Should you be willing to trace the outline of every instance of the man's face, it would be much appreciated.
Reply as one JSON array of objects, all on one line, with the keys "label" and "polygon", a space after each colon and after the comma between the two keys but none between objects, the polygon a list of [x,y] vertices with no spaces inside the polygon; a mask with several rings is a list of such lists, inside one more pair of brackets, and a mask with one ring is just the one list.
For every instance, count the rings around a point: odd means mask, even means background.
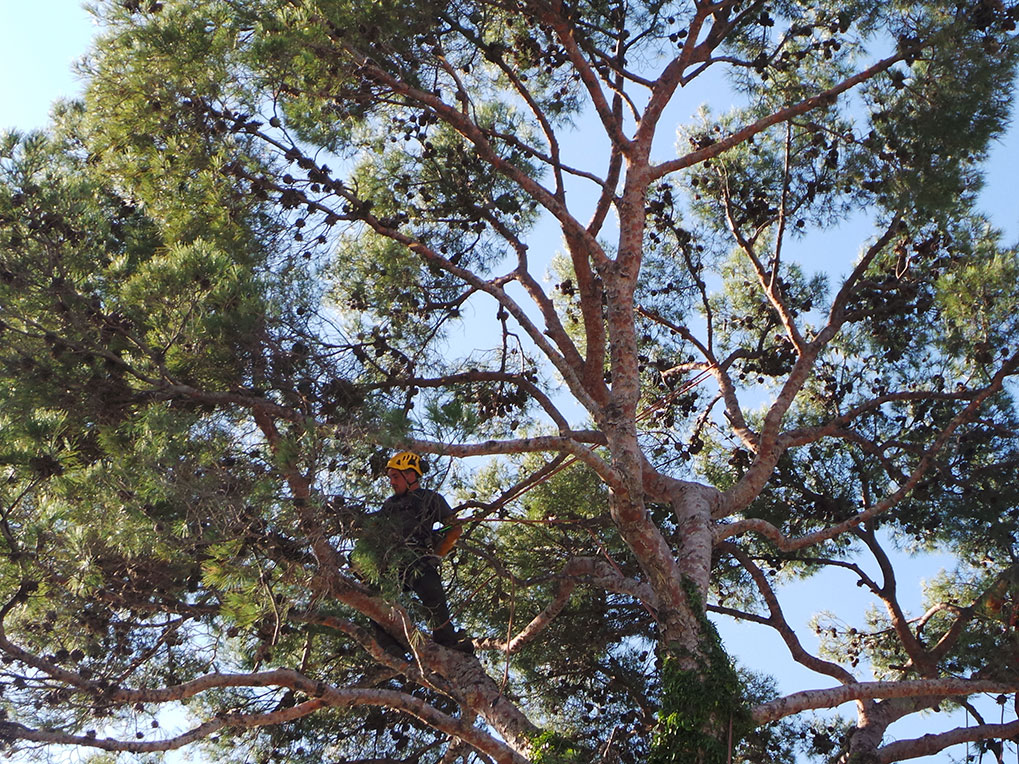
[{"label": "man's face", "polygon": [[416,481],[416,474],[411,470],[402,471],[394,469],[388,469],[387,474],[391,488],[392,488],[394,495],[400,496],[408,492]]}]

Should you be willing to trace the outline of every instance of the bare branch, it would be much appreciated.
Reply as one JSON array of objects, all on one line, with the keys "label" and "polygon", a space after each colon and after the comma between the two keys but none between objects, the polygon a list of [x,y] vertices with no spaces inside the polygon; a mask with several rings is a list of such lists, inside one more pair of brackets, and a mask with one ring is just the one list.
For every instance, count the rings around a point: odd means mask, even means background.
[{"label": "bare branch", "polygon": [[733,133],[719,141],[677,159],[662,163],[652,168],[652,177],[656,179],[715,157],[736,146],[772,126],[801,115],[817,108],[823,108],[833,103],[839,95],[887,70],[921,48],[914,48],[881,60],[865,70],[848,78],[834,87],[791,106],[776,111]]},{"label": "bare branch", "polygon": [[363,705],[385,707],[400,711],[416,718],[434,728],[461,739],[488,755],[501,764],[526,764],[527,760],[503,742],[470,725],[441,712],[414,696],[393,690],[371,689],[348,689],[340,690],[318,684],[319,696],[289,708],[258,714],[228,713],[204,723],[184,734],[164,741],[126,741],[88,736],[77,736],[55,731],[36,730],[8,722],[0,722],[0,732],[12,738],[51,743],[78,745],[112,751],[122,751],[139,753],[173,750],[196,740],[207,737],[224,728],[246,729],[278,724],[305,716],[324,707],[347,708]]},{"label": "bare branch", "polygon": [[854,683],[832,688],[802,691],[755,707],[752,711],[753,719],[761,725],[807,710],[821,708],[832,708],[848,701],[868,699],[917,698],[946,699],[959,696],[967,696],[979,693],[1010,694],[1019,690],[1019,682],[943,678],[933,679]]},{"label": "bare branch", "polygon": [[480,640],[477,647],[513,654],[518,652],[547,628],[566,605],[578,582],[583,581],[606,590],[631,596],[653,608],[657,606],[657,598],[648,586],[625,577],[606,560],[594,557],[572,559],[557,576],[560,580],[554,597],[544,609],[514,637],[507,642],[491,639]]},{"label": "bare branch", "polygon": [[981,394],[981,390],[963,390],[956,392],[944,392],[929,390],[917,390],[885,393],[855,406],[847,412],[820,425],[789,430],[780,437],[786,447],[800,446],[817,441],[826,436],[835,435],[859,442],[859,437],[843,429],[868,413],[879,411],[886,403],[916,401],[969,401]]},{"label": "bare branch", "polygon": [[471,371],[462,373],[446,375],[441,377],[428,378],[410,377],[389,379],[366,386],[367,389],[406,388],[414,387],[423,388],[444,388],[464,384],[488,382],[504,382],[516,385],[527,391],[528,395],[538,403],[562,432],[570,429],[567,421],[546,393],[523,374],[516,374],[499,371]]},{"label": "bare branch", "polygon": [[776,594],[760,568],[750,558],[747,554],[732,544],[721,544],[720,547],[734,556],[751,576],[769,609],[769,617],[764,621],[777,631],[787,646],[793,659],[810,669],[833,677],[847,683],[852,683],[856,681],[855,677],[843,667],[831,662],[822,660],[806,651],[795,632],[786,620]]},{"label": "bare branch", "polygon": [[604,437],[600,432],[582,431],[569,431],[557,436],[541,436],[512,440],[493,440],[472,444],[439,443],[417,439],[405,439],[405,444],[409,448],[427,453],[433,453],[462,458],[472,456],[542,452],[564,452],[573,455],[596,471],[609,485],[617,484],[619,479],[615,469],[583,443],[604,444]]},{"label": "bare branch", "polygon": [[764,266],[756,252],[753,240],[747,240],[734,216],[726,178],[723,187],[723,193],[727,222],[730,231],[749,260],[764,293],[784,328],[789,339],[801,357],[806,353],[804,340],[796,323],[795,317],[789,308],[779,286],[778,277],[778,258],[784,220],[785,184],[783,188],[780,229],[776,242],[775,262],[770,273]]}]

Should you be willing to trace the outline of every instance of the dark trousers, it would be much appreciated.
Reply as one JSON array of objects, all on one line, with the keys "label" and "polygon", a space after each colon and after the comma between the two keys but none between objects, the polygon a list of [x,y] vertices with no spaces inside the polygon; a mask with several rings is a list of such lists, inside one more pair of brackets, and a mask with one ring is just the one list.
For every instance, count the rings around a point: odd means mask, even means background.
[{"label": "dark trousers", "polygon": [[452,623],[447,600],[437,566],[432,560],[423,559],[416,562],[404,571],[402,576],[405,590],[410,590],[415,593],[427,613],[429,626],[433,629],[433,636],[438,643],[449,646],[457,644],[458,638]]}]

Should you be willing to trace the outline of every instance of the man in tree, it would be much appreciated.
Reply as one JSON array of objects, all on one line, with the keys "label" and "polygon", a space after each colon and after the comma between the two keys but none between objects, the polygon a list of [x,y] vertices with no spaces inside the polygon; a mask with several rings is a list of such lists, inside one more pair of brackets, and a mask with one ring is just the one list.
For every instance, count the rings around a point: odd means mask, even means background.
[{"label": "man in tree", "polygon": [[454,513],[447,502],[439,493],[421,487],[420,480],[423,476],[420,456],[405,450],[387,461],[386,473],[394,495],[385,501],[380,511],[373,519],[365,553],[374,557],[371,566],[377,578],[395,578],[403,590],[413,590],[427,612],[434,639],[442,645],[469,650],[469,643],[453,627],[446,597],[438,570],[438,559],[450,549],[462,532],[462,528],[454,522]]}]

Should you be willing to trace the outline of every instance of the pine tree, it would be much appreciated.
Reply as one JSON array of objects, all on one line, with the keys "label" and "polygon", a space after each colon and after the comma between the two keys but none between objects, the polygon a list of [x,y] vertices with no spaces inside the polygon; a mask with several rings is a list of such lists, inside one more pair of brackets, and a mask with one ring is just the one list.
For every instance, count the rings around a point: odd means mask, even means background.
[{"label": "pine tree", "polygon": [[[686,2],[350,3],[333,0],[168,0],[101,4],[104,31],[87,63],[91,82],[83,103],[66,107],[48,134],[6,135],[0,148],[0,461],[5,477],[0,493],[0,734],[12,752],[31,757],[40,743],[149,754],[193,744],[222,761],[788,762],[800,754],[844,762],[895,762],[971,742],[999,755],[1019,729],[1003,712],[1019,688],[1014,404],[1019,257],[977,209],[982,162],[1010,116],[1019,7],[1003,2]],[[427,454],[430,480],[459,504],[469,529],[444,568],[455,621],[471,636],[476,655],[435,644],[415,596],[351,566],[351,552],[388,543],[371,512],[384,498],[381,469],[395,447]],[[821,624],[822,648],[814,655],[782,614],[782,583],[835,569],[852,574],[880,608],[863,625]],[[795,660],[835,686],[781,695],[764,660],[736,662],[715,631],[720,618],[776,630]],[[890,548],[953,554],[959,566],[929,583],[922,617],[906,612]],[[903,717],[952,706],[968,709],[978,723],[893,742],[887,728]],[[685,89],[722,73],[734,105],[704,109],[676,133],[674,113],[694,110]],[[822,273],[803,252],[834,228],[853,238]],[[856,701],[856,717],[821,721],[807,713]],[[971,698],[991,693],[1004,709],[997,724]]]}]

